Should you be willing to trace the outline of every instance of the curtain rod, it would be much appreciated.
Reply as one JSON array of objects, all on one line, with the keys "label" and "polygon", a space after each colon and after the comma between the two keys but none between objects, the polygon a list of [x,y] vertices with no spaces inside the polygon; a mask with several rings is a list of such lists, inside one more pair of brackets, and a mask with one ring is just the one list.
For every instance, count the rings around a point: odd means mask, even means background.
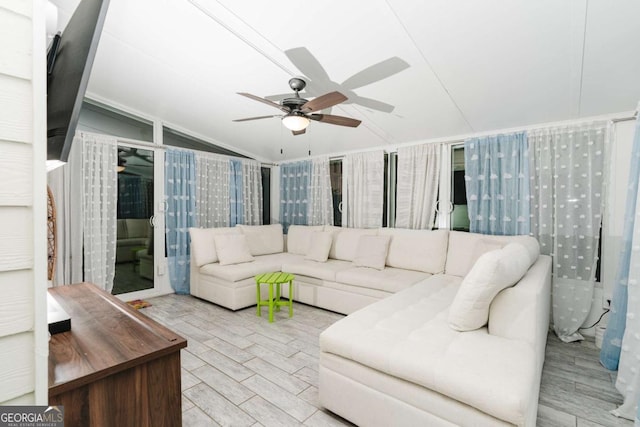
[{"label": "curtain rod", "polygon": [[635,113],[635,114],[629,117],[622,118],[618,119],[612,119],[611,122],[614,123],[624,122],[629,121],[636,120],[638,116],[638,112]]}]

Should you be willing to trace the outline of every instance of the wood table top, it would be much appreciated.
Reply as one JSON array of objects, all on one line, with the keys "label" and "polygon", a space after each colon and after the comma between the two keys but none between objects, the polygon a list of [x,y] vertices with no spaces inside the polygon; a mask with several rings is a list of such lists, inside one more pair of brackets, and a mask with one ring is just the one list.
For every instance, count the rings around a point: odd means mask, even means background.
[{"label": "wood table top", "polygon": [[110,294],[109,294],[89,282],[49,288],[49,293],[54,297],[71,318],[71,331],[52,335],[49,344],[49,395],[56,395],[157,358],[180,350],[188,345],[186,340],[153,320],[145,316]]}]

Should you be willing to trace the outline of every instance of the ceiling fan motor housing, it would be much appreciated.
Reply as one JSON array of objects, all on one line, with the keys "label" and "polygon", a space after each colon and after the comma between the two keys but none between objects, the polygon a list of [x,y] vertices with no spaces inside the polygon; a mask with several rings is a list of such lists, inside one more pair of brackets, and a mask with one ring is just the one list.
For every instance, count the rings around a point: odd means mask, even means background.
[{"label": "ceiling fan motor housing", "polygon": [[308,101],[303,98],[297,97],[295,98],[286,98],[281,101],[281,105],[287,107],[292,111],[299,111],[303,105],[307,103]]},{"label": "ceiling fan motor housing", "polygon": [[290,88],[296,92],[303,90],[306,86],[306,82],[301,78],[297,77],[294,77],[289,80],[289,84]]}]

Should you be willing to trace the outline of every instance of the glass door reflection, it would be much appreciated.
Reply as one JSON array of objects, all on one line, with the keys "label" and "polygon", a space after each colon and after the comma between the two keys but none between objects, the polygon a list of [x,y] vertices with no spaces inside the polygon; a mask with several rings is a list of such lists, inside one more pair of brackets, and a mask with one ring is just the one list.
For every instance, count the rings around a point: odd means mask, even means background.
[{"label": "glass door reflection", "polygon": [[154,216],[154,151],[118,144],[118,185],[117,218],[116,269],[113,291],[114,295],[150,289],[154,287],[154,240],[153,236]]}]

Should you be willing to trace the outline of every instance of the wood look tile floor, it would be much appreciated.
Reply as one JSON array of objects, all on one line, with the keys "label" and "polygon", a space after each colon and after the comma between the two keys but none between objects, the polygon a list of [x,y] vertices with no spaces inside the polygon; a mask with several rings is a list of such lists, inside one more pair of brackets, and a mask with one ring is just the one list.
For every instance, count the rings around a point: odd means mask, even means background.
[{"label": "wood look tile floor", "polygon": [[[294,425],[317,426],[343,426],[352,424],[320,407],[318,400],[318,338],[321,331],[344,316],[294,302],[294,318],[288,319],[286,309],[276,314],[274,323],[268,324],[267,308],[263,308],[263,317],[257,317],[255,307],[234,312],[190,296],[168,295],[148,300],[154,305],[140,311],[188,339],[188,347],[182,351],[182,396],[183,426],[281,426]],[[549,333],[541,386],[537,425],[559,427],[632,426],[633,422],[617,418],[608,412],[621,403],[622,398],[614,387],[615,373],[602,368],[597,360],[599,352],[593,341],[565,344]]]}]

